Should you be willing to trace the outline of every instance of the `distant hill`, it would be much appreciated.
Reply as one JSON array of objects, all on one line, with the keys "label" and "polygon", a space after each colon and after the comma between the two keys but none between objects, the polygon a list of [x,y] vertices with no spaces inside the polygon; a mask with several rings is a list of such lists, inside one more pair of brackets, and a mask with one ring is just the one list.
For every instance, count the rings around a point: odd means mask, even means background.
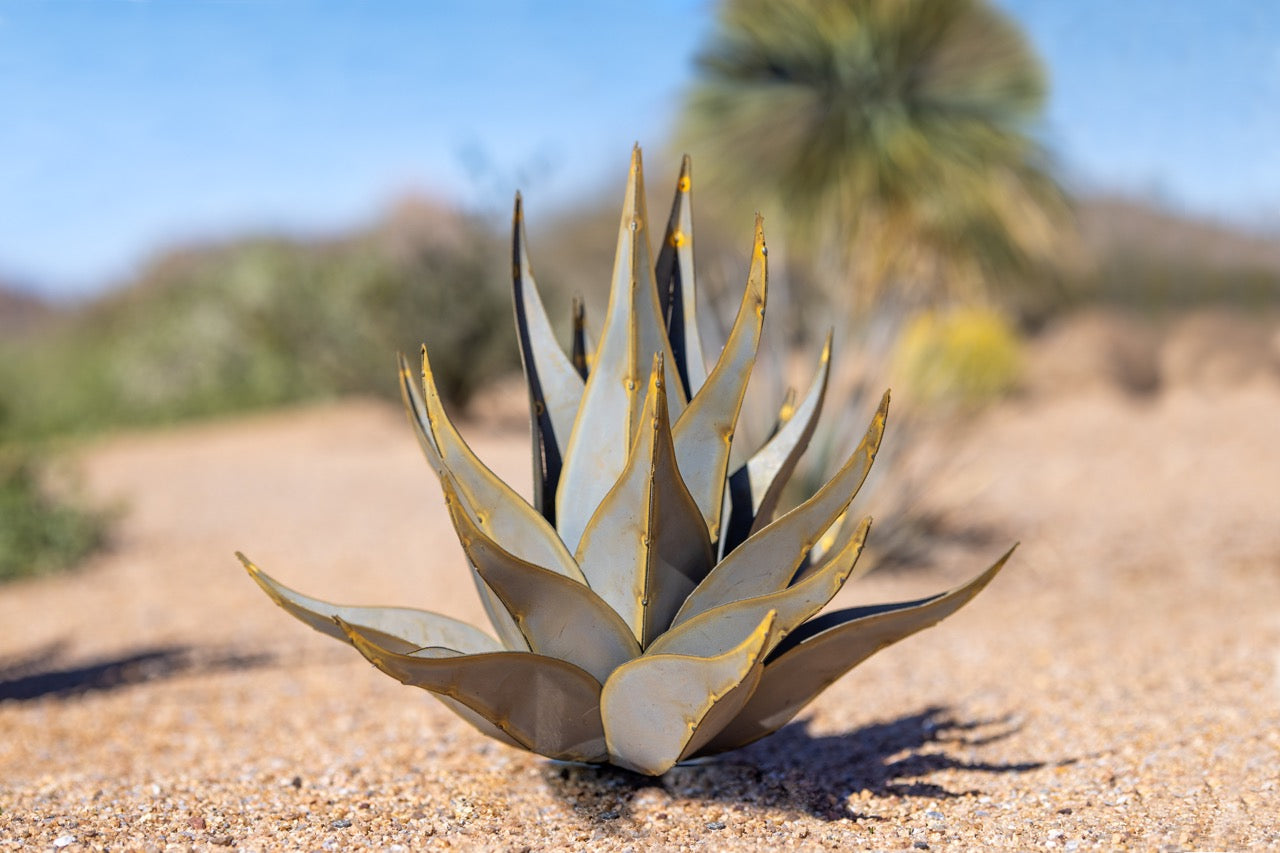
[{"label": "distant hill", "polygon": [[1100,257],[1118,250],[1139,251],[1180,259],[1192,259],[1205,265],[1219,267],[1250,267],[1280,271],[1280,235],[1268,236],[1206,220],[1192,218],[1161,210],[1144,203],[1119,198],[1097,197],[1078,202],[1077,209],[1081,230],[1086,247]]},{"label": "distant hill", "polygon": [[1075,299],[1115,304],[1146,312],[1162,312],[1209,304],[1248,310],[1280,307],[1280,235],[1269,236],[1205,220],[1196,219],[1161,210],[1144,203],[1114,198],[1091,198],[1077,203],[1077,215],[1086,261],[1070,283]]},{"label": "distant hill", "polygon": [[7,335],[19,334],[30,331],[35,326],[52,315],[54,309],[49,304],[35,296],[28,294],[0,281],[0,334]]}]

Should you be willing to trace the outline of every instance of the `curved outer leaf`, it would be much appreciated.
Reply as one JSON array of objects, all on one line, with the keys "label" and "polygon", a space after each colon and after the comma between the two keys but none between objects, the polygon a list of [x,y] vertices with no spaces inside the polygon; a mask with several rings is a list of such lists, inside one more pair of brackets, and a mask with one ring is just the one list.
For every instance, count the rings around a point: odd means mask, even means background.
[{"label": "curved outer leaf", "polygon": [[432,646],[443,646],[469,653],[500,651],[502,647],[495,639],[469,624],[435,612],[399,607],[365,607],[340,605],[306,596],[280,583],[263,571],[240,552],[235,553],[251,577],[278,606],[317,631],[346,642],[348,637],[333,621],[335,616],[359,627],[362,632],[383,646],[405,652]]},{"label": "curved outer leaf", "polygon": [[721,655],[703,657],[663,654],[643,656],[619,668],[606,683],[601,694],[601,710],[610,762],[649,775],[661,775],[682,757],[697,750],[738,714],[759,682],[765,648],[773,633],[774,613],[768,613],[753,632],[738,646]]},{"label": "curved outer leaf", "polygon": [[[450,476],[448,470],[444,465],[430,425],[425,405],[403,355],[399,354],[401,396],[408,416],[421,449],[439,478]],[[468,558],[468,565],[480,599],[490,623],[500,639],[502,647],[512,650],[527,650],[528,646],[515,622],[492,590],[488,588]],[[455,707],[455,711],[482,730],[486,731],[473,717]]]},{"label": "curved outer leaf", "polygon": [[949,616],[977,595],[998,573],[1012,554],[1016,544],[988,569],[965,584],[941,594],[909,602],[854,608],[830,613],[808,622],[786,638],[770,656],[760,685],[739,715],[705,748],[704,754],[720,752],[746,745],[781,728],[810,701],[848,671],[878,651]]},{"label": "curved outer leaf", "polygon": [[583,378],[557,342],[534,279],[528,255],[521,197],[517,192],[513,216],[512,258],[513,294],[517,334],[523,368],[530,397],[533,455],[534,506],[554,525],[555,494],[563,463],[563,451],[567,445],[584,387]]},{"label": "curved outer leaf", "polygon": [[[641,650],[629,627],[599,596],[586,586],[511,555],[483,533],[450,498],[449,505],[455,528],[472,564],[488,586],[498,596],[520,629],[532,652],[561,659],[580,667],[602,682],[621,664],[638,656]],[[446,483],[446,493],[452,495],[452,483]]]},{"label": "curved outer leaf", "polygon": [[[441,454],[431,427],[425,403],[416,388],[405,358],[399,355],[401,393],[405,407],[419,444],[429,462],[442,482],[444,477],[452,476],[444,465]],[[468,564],[483,607],[490,622],[505,648],[513,650],[527,650],[528,646],[519,628],[502,603],[484,582],[468,559]],[[467,717],[474,725],[478,725],[473,719]]]},{"label": "curved outer leaf", "polygon": [[638,146],[633,151],[605,324],[569,442],[556,499],[556,519],[560,535],[568,547],[575,550],[590,518],[625,466],[627,451],[640,421],[644,378],[655,352],[664,355],[672,419],[679,418],[685,399],[673,361],[658,301],[649,246],[641,160]]},{"label": "curved outer leaf", "polygon": [[[426,399],[418,393],[404,357],[399,357],[401,394],[411,424],[424,454],[442,482],[445,477],[466,478],[471,487],[457,489],[460,502],[470,517],[491,535],[507,535],[513,548],[536,556],[548,557],[547,563],[582,577],[550,524],[483,464],[468,447],[445,414],[431,375],[427,354],[424,346],[422,378]],[[489,620],[506,648],[525,650],[527,645],[519,629],[504,607],[471,566],[474,581]],[[484,513],[485,506],[503,508],[510,511]],[[445,461],[447,455],[457,470],[452,470]]]},{"label": "curved outer leaf", "polygon": [[492,723],[521,747],[560,760],[599,762],[607,760],[599,706],[600,684],[586,672],[562,660],[525,652],[504,652],[438,657],[399,654],[378,645],[351,625],[338,622],[352,643],[377,668],[407,685],[416,686],[454,700]]},{"label": "curved outer leaf", "polygon": [[474,453],[448,418],[433,379],[425,346],[422,356],[425,405],[430,433],[439,452],[437,459],[432,460],[438,475],[449,474],[455,479],[461,504],[471,518],[490,538],[504,543],[504,547],[522,559],[545,567],[574,580],[584,580],[572,556],[549,523],[508,485],[494,474]]},{"label": "curved outer leaf", "polygon": [[668,627],[679,606],[711,569],[713,556],[705,524],[698,505],[685,486],[678,470],[667,411],[663,362],[661,355],[654,358],[642,420],[622,475],[602,501],[583,534],[576,556],[589,584],[627,623],[643,648]]},{"label": "curved outer leaf", "polygon": [[700,507],[712,541],[718,540],[730,449],[740,410],[757,352],[765,311],[767,280],[767,253],[763,237],[762,218],[757,214],[751,266],[743,299],[726,343],[713,370],[672,429],[677,459],[682,477]]},{"label": "curved outer leaf", "polygon": [[689,397],[693,398],[706,380],[707,376],[697,319],[691,193],[691,159],[684,155],[668,223],[655,265],[655,274],[661,314],[665,318],[675,366]]},{"label": "curved outer leaf", "polygon": [[780,425],[771,438],[746,462],[729,476],[727,498],[730,508],[725,515],[721,545],[722,559],[751,535],[773,520],[778,501],[799,459],[806,449],[815,430],[825,396],[830,371],[832,336],[829,331],[810,386],[799,406],[790,406],[785,402],[779,417]]},{"label": "curved outer leaf", "polygon": [[885,425],[889,396],[887,391],[862,440],[840,471],[810,499],[753,535],[716,566],[690,595],[673,621],[673,627],[710,609],[738,600],[767,594],[786,587],[790,583],[805,555],[818,539],[850,504],[864,481],[878,449]]},{"label": "curved outer leaf", "polygon": [[[771,611],[777,614],[775,633],[779,641],[824,607],[846,583],[856,564],[870,526],[870,518],[866,518],[858,527],[858,535],[852,538],[843,550],[804,580],[776,592],[730,603],[705,611],[663,634],[647,650],[648,654],[719,655],[740,643],[756,626],[763,615]],[[772,646],[766,646],[764,654],[770,654]]]}]

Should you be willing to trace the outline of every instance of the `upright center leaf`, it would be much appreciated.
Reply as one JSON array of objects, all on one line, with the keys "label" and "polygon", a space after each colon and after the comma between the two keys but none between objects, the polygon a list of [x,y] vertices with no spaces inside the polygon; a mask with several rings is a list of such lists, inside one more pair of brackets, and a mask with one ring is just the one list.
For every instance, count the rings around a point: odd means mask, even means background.
[{"label": "upright center leaf", "polygon": [[623,617],[643,647],[665,631],[684,600],[711,569],[714,558],[702,512],[684,484],[677,467],[665,390],[663,357],[655,356],[640,424],[623,472],[589,522],[578,547],[577,558],[590,587]]}]

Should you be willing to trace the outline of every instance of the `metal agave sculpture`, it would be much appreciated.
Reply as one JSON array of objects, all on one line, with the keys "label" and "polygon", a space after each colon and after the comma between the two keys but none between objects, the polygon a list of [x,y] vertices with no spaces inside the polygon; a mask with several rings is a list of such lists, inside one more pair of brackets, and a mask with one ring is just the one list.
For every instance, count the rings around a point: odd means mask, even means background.
[{"label": "metal agave sculpture", "polygon": [[313,628],[353,645],[375,666],[401,682],[429,690],[476,729],[506,744],[557,759],[617,765],[644,774],[659,775],[681,760],[732,750],[774,732],[842,674],[880,649],[942,619],[973,598],[1002,567],[1009,554],[964,586],[924,599],[817,614],[853,574],[870,522],[844,519],[879,447],[887,412],[887,392],[856,450],[831,480],[809,499],[775,519],[780,492],[812,434],[823,402],[830,361],[829,336],[807,393],[784,409],[773,436],[736,470],[730,470],[730,446],[761,333],[766,297],[767,255],[759,216],[744,297],[725,345],[711,371],[706,371],[695,314],[689,163],[685,158],[659,255],[652,261],[639,148],[632,155],[608,307],[598,345],[589,345],[580,306],[576,306],[572,352],[558,346],[530,270],[519,195],[513,224],[513,275],[516,324],[532,412],[534,501],[528,503],[478,459],[445,414],[424,348],[421,391],[401,356],[401,387],[411,424],[443,487],[449,511],[497,639],[468,624],[437,613],[397,607],[351,607],[309,598],[282,585],[238,554],[255,581],[284,609]]}]

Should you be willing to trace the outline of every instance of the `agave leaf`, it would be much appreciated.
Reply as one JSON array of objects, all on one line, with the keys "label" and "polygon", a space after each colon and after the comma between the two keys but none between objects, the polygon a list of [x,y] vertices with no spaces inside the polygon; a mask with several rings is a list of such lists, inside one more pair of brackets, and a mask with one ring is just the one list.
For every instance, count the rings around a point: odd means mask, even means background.
[{"label": "agave leaf", "polygon": [[[618,665],[639,655],[641,650],[629,627],[613,609],[588,587],[511,555],[481,531],[454,502],[450,501],[451,515],[460,540],[472,564],[488,586],[500,599],[519,628],[532,652],[562,659],[583,669],[602,683]],[[452,491],[451,483],[445,489]]]},{"label": "agave leaf", "polygon": [[528,746],[517,741],[496,725],[479,713],[462,703],[441,694],[434,694],[439,701],[483,735],[494,739],[508,746],[524,750],[529,750]]},{"label": "agave leaf", "polygon": [[503,542],[505,547],[518,557],[581,582],[583,578],[578,566],[550,523],[508,485],[494,474],[471,450],[446,414],[432,375],[425,347],[422,356],[425,405],[430,433],[440,452],[437,473],[443,479],[447,474],[455,479],[461,504],[473,521],[492,539]]},{"label": "agave leaf", "polygon": [[600,684],[585,671],[563,660],[525,652],[495,652],[480,654],[432,657],[400,654],[384,648],[353,626],[339,620],[338,624],[356,648],[376,667],[399,681],[455,700],[494,725],[523,748],[558,759],[591,762],[607,760],[599,707]]},{"label": "agave leaf", "polygon": [[769,613],[740,645],[716,656],[692,656],[667,654],[645,655],[621,666],[604,685],[600,705],[610,762],[643,773],[658,776],[713,736],[719,727],[736,718],[756,686],[761,673],[765,647],[773,633],[774,613]]},{"label": "agave leaf", "polygon": [[576,556],[589,585],[620,615],[644,647],[664,630],[683,601],[711,569],[713,555],[702,513],[682,481],[677,465],[668,416],[663,364],[661,355],[655,357],[649,381],[641,427],[636,436],[625,468],[612,490],[605,496],[584,532]]},{"label": "agave leaf", "polygon": [[661,314],[665,318],[675,366],[690,399],[696,394],[706,380],[707,376],[697,320],[695,271],[693,260],[693,232],[691,194],[691,159],[684,155],[668,222],[655,265],[655,274]]},{"label": "agave leaf", "polygon": [[700,507],[712,541],[718,540],[730,449],[739,413],[756,356],[765,312],[767,280],[767,253],[763,237],[762,218],[757,215],[751,265],[745,292],[731,331],[714,368],[672,429],[679,468],[685,482]]},{"label": "agave leaf", "polygon": [[[869,530],[870,518],[865,518],[858,527],[858,532],[843,549],[802,581],[775,592],[729,603],[706,611],[669,630],[650,646],[646,653],[652,654],[715,655],[735,646],[757,625],[764,614],[772,611],[777,614],[775,632],[779,641],[824,607],[844,585],[853,571]],[[772,652],[772,647],[766,646],[764,653]]]},{"label": "agave leaf", "polygon": [[721,547],[722,559],[751,535],[773,520],[778,501],[800,457],[807,448],[816,427],[827,387],[830,369],[832,336],[829,331],[811,384],[797,407],[789,394],[779,414],[779,425],[772,437],[746,462],[729,476],[727,497],[730,507],[725,516]]},{"label": "agave leaf", "polygon": [[[453,712],[481,733],[505,744],[520,749],[527,749],[524,745],[516,741],[500,728],[478,713],[462,703],[441,694],[432,694]],[[412,657],[436,658],[457,657],[464,653],[455,649],[439,646],[432,646],[405,652]],[[377,636],[364,631],[360,626],[352,626],[368,639],[390,651],[401,652],[398,648],[381,643]],[[335,629],[342,631],[336,620],[334,624]],[[343,639],[348,641],[344,633]]]},{"label": "agave leaf", "polygon": [[879,446],[887,415],[889,396],[887,391],[862,440],[840,471],[811,498],[750,537],[716,566],[690,595],[673,621],[673,627],[703,612],[733,601],[771,593],[788,586],[807,553],[840,514],[849,506],[866,477]]},{"label": "agave leaf", "polygon": [[563,451],[567,445],[584,387],[583,378],[557,342],[538,290],[529,261],[521,197],[517,193],[513,218],[513,292],[517,333],[522,363],[530,397],[534,474],[534,506],[554,525],[555,494],[563,463]]},{"label": "agave leaf", "polygon": [[[480,733],[517,749],[528,749],[523,744],[463,704],[442,694],[434,693],[435,697],[451,711],[465,720]],[[462,652],[442,646],[431,646],[406,653],[411,657],[427,657],[436,658],[461,656]],[[367,638],[393,652],[399,652],[397,648],[385,646],[358,625],[352,626]],[[335,628],[342,630],[335,621]]]},{"label": "agave leaf", "polygon": [[[422,377],[425,400],[419,396],[407,372],[407,365],[401,357],[401,388],[406,407],[423,451],[442,483],[448,478],[455,480],[457,500],[471,519],[492,537],[502,537],[518,556],[553,568],[579,580],[583,577],[549,522],[487,468],[470,449],[447,416],[434,383],[426,350],[424,346]],[[471,565],[472,574],[483,606],[491,623],[506,649],[527,650],[527,645],[522,633],[504,606]]]},{"label": "agave leaf", "polygon": [[333,622],[335,616],[360,627],[361,631],[385,647],[406,651],[429,646],[445,646],[471,653],[498,651],[502,648],[497,641],[472,625],[435,612],[399,607],[369,607],[340,605],[303,595],[279,582],[263,571],[240,552],[235,553],[252,578],[277,605],[315,630],[345,642],[348,638]]},{"label": "agave leaf", "polygon": [[556,499],[557,526],[566,545],[575,550],[590,518],[625,466],[628,448],[641,420],[644,380],[655,352],[664,355],[672,420],[679,417],[686,399],[675,369],[658,301],[649,246],[641,160],[638,147],[633,151],[605,324],[569,442]]},{"label": "agave leaf", "polygon": [[984,572],[968,582],[945,593],[913,601],[846,609],[821,616],[803,625],[780,643],[767,661],[761,683],[742,711],[703,751],[707,754],[736,748],[772,733],[792,719],[803,707],[846,672],[880,650],[946,618],[976,596],[1002,568],[1013,552],[1013,547]]}]

